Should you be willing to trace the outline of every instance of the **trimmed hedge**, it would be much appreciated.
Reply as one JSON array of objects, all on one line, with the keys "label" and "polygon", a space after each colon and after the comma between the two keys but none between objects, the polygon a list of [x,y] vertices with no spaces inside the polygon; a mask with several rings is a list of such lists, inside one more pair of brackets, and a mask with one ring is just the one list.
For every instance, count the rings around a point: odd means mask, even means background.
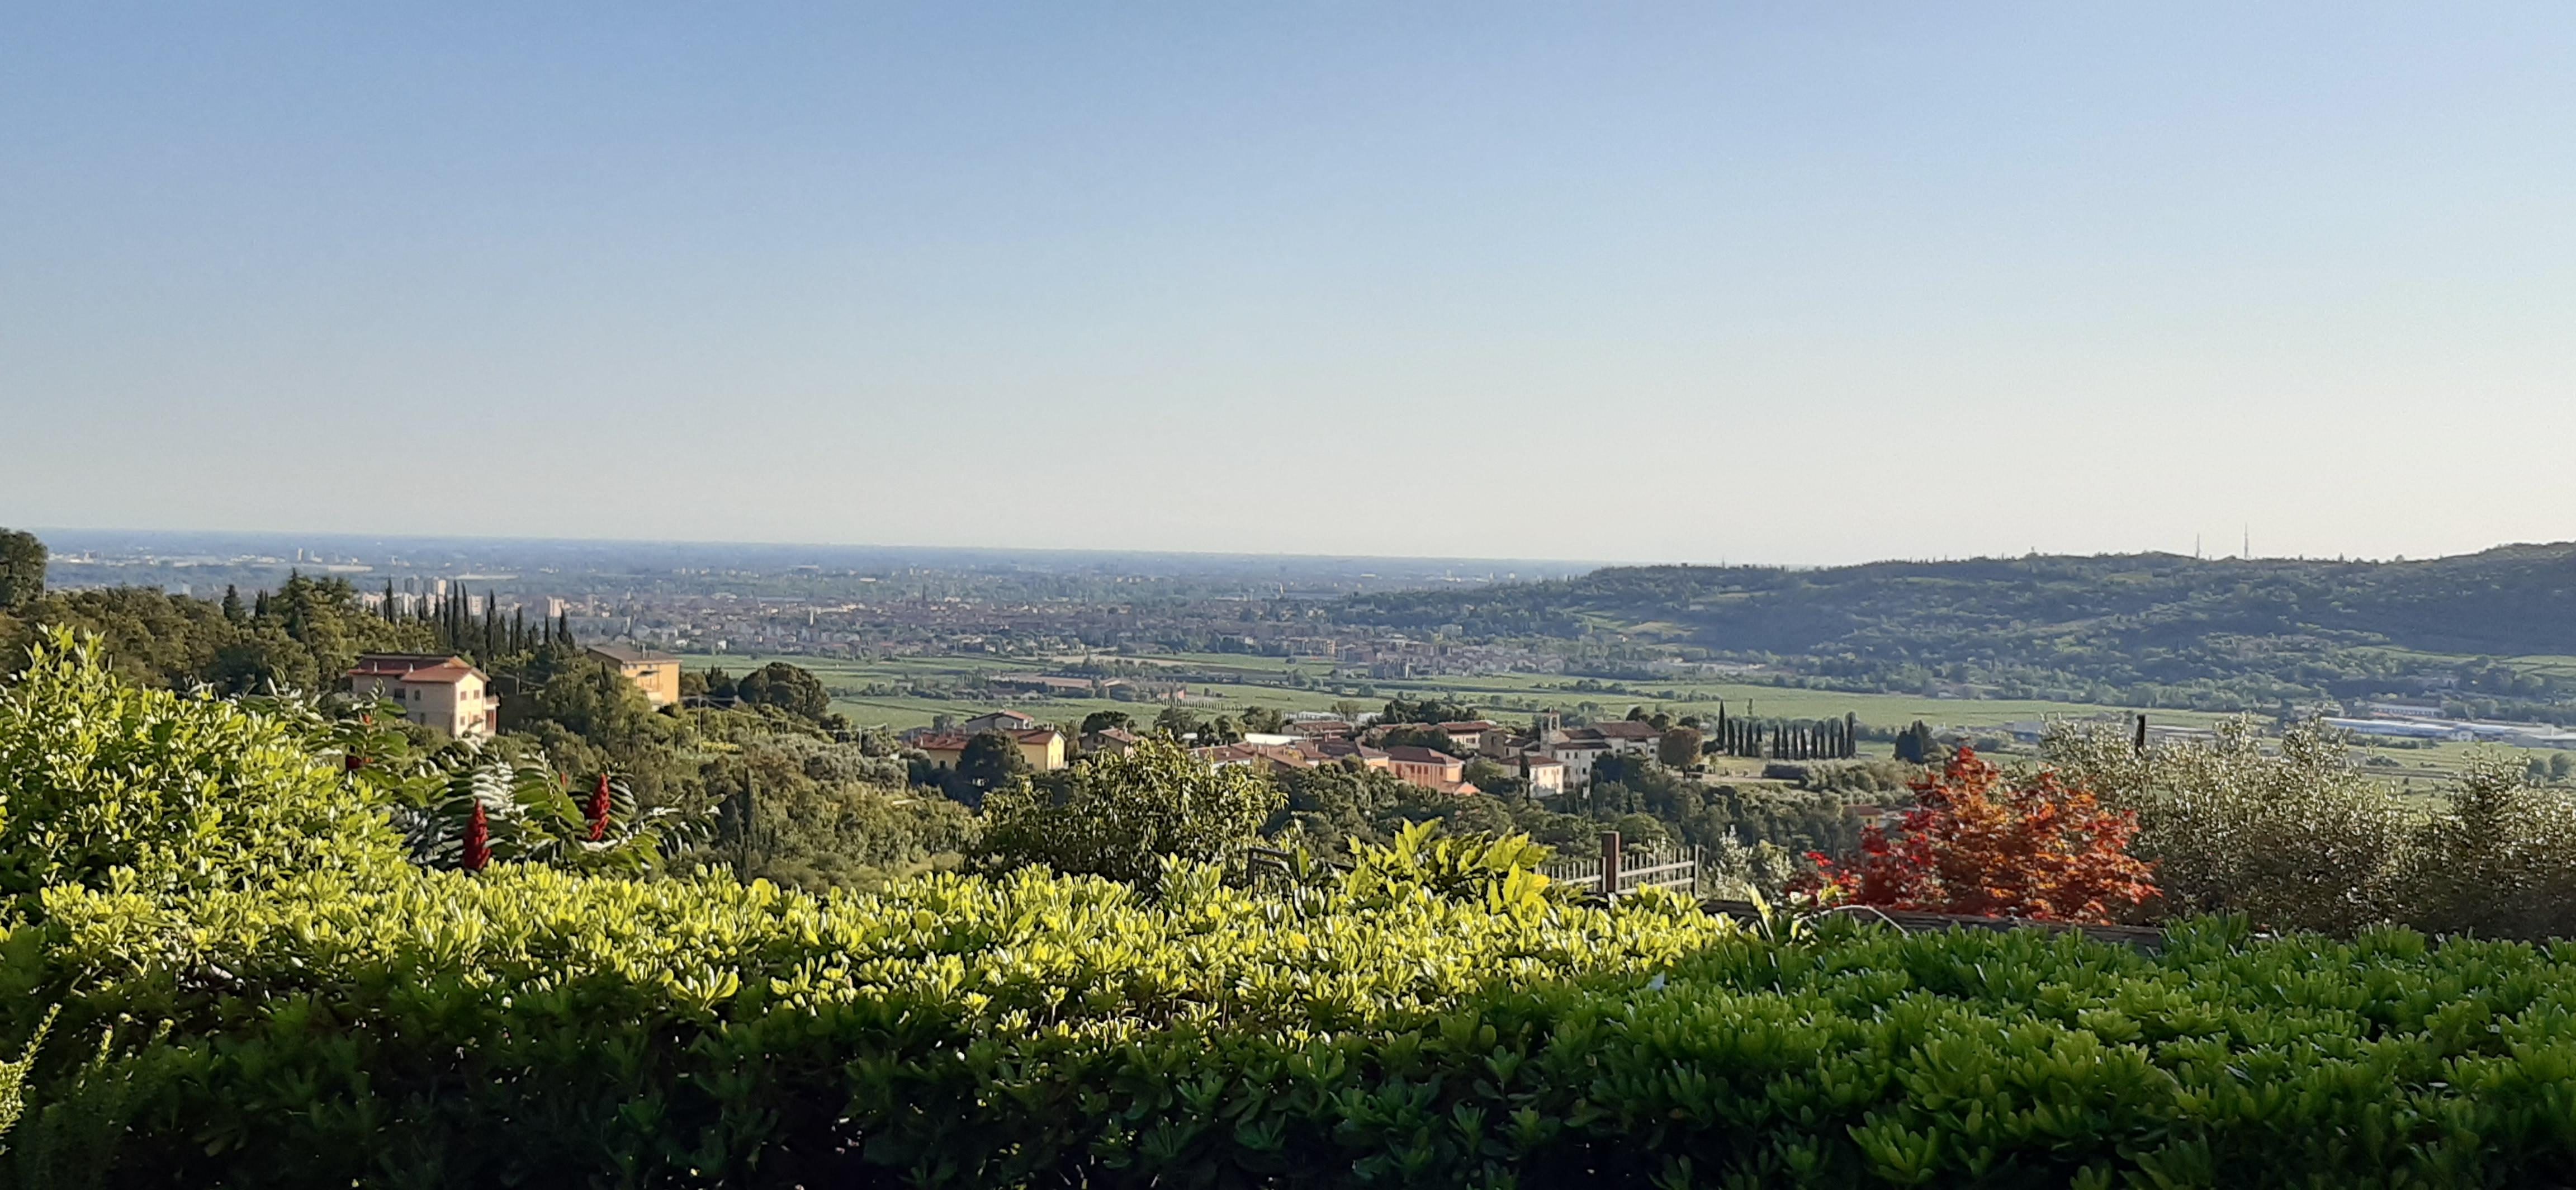
[{"label": "trimmed hedge", "polygon": [[335,876],[176,903],[65,888],[0,947],[0,983],[24,1032],[51,995],[68,1000],[15,1138],[21,1184],[509,1185],[1549,1185],[1580,1178],[1599,1184],[2536,1185],[2576,1166],[2576,966],[2562,950],[2384,934],[2239,945],[2215,925],[2185,932],[2162,957],[2037,932],[1905,935],[1859,924],[1773,941],[1671,902],[1497,913],[1394,884],[1292,900],[1221,888],[1212,869],[1177,869],[1159,904],[1094,878],[925,879],[878,897],[821,899],[722,881],[647,884],[523,869],[479,879],[432,873],[367,889]]}]

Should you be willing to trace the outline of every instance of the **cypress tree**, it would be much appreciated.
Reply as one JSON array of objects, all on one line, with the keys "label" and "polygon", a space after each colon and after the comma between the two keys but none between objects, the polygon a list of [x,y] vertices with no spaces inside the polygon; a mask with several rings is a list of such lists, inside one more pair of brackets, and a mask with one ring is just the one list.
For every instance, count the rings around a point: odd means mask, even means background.
[{"label": "cypress tree", "polygon": [[221,603],[222,615],[226,621],[237,624],[245,619],[245,610],[235,586],[228,584]]}]

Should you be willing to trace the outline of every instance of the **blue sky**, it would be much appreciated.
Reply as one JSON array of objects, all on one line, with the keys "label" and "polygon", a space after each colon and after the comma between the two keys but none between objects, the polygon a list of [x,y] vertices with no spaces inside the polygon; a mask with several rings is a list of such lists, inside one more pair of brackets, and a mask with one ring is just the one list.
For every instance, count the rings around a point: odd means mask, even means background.
[{"label": "blue sky", "polygon": [[2043,550],[2232,549],[2250,523],[2257,553],[2421,555],[2576,534],[2576,7],[2563,4],[965,5],[82,5],[16,9],[0,30],[0,524],[1805,562]]}]

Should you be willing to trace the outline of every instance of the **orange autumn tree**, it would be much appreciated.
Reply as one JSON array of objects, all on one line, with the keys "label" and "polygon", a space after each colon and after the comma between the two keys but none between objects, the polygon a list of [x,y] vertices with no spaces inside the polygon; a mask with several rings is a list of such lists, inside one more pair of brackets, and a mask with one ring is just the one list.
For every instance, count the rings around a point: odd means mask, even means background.
[{"label": "orange autumn tree", "polygon": [[1819,853],[1808,853],[1820,868],[1816,889],[1822,900],[1956,914],[2100,923],[2155,896],[2151,864],[2126,853],[2137,826],[2134,814],[2102,806],[2090,790],[2066,784],[2053,770],[2015,779],[1963,746],[1938,770],[1912,782],[1916,803],[1893,834],[1872,825],[1864,833],[1860,859],[1851,866],[1838,865]]}]

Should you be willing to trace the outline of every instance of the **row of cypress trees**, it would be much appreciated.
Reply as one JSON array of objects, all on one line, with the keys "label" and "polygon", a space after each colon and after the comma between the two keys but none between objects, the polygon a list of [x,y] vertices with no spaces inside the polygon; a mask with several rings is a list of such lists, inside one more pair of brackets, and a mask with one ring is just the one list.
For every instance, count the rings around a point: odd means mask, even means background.
[{"label": "row of cypress trees", "polygon": [[457,583],[444,598],[413,600],[407,612],[387,580],[380,613],[390,623],[420,622],[430,627],[437,647],[487,666],[503,657],[522,656],[539,651],[569,650],[577,646],[565,615],[560,613],[550,621],[541,617],[534,629],[529,625],[524,608],[518,608],[505,620],[498,611],[496,595],[488,591],[481,597],[479,616],[476,599]]},{"label": "row of cypress trees", "polygon": [[1849,759],[1857,756],[1857,717],[1849,712],[1840,720],[1808,721],[1768,720],[1731,717],[1722,706],[1708,734],[1718,753],[1735,757],[1792,760],[1821,759]]}]

